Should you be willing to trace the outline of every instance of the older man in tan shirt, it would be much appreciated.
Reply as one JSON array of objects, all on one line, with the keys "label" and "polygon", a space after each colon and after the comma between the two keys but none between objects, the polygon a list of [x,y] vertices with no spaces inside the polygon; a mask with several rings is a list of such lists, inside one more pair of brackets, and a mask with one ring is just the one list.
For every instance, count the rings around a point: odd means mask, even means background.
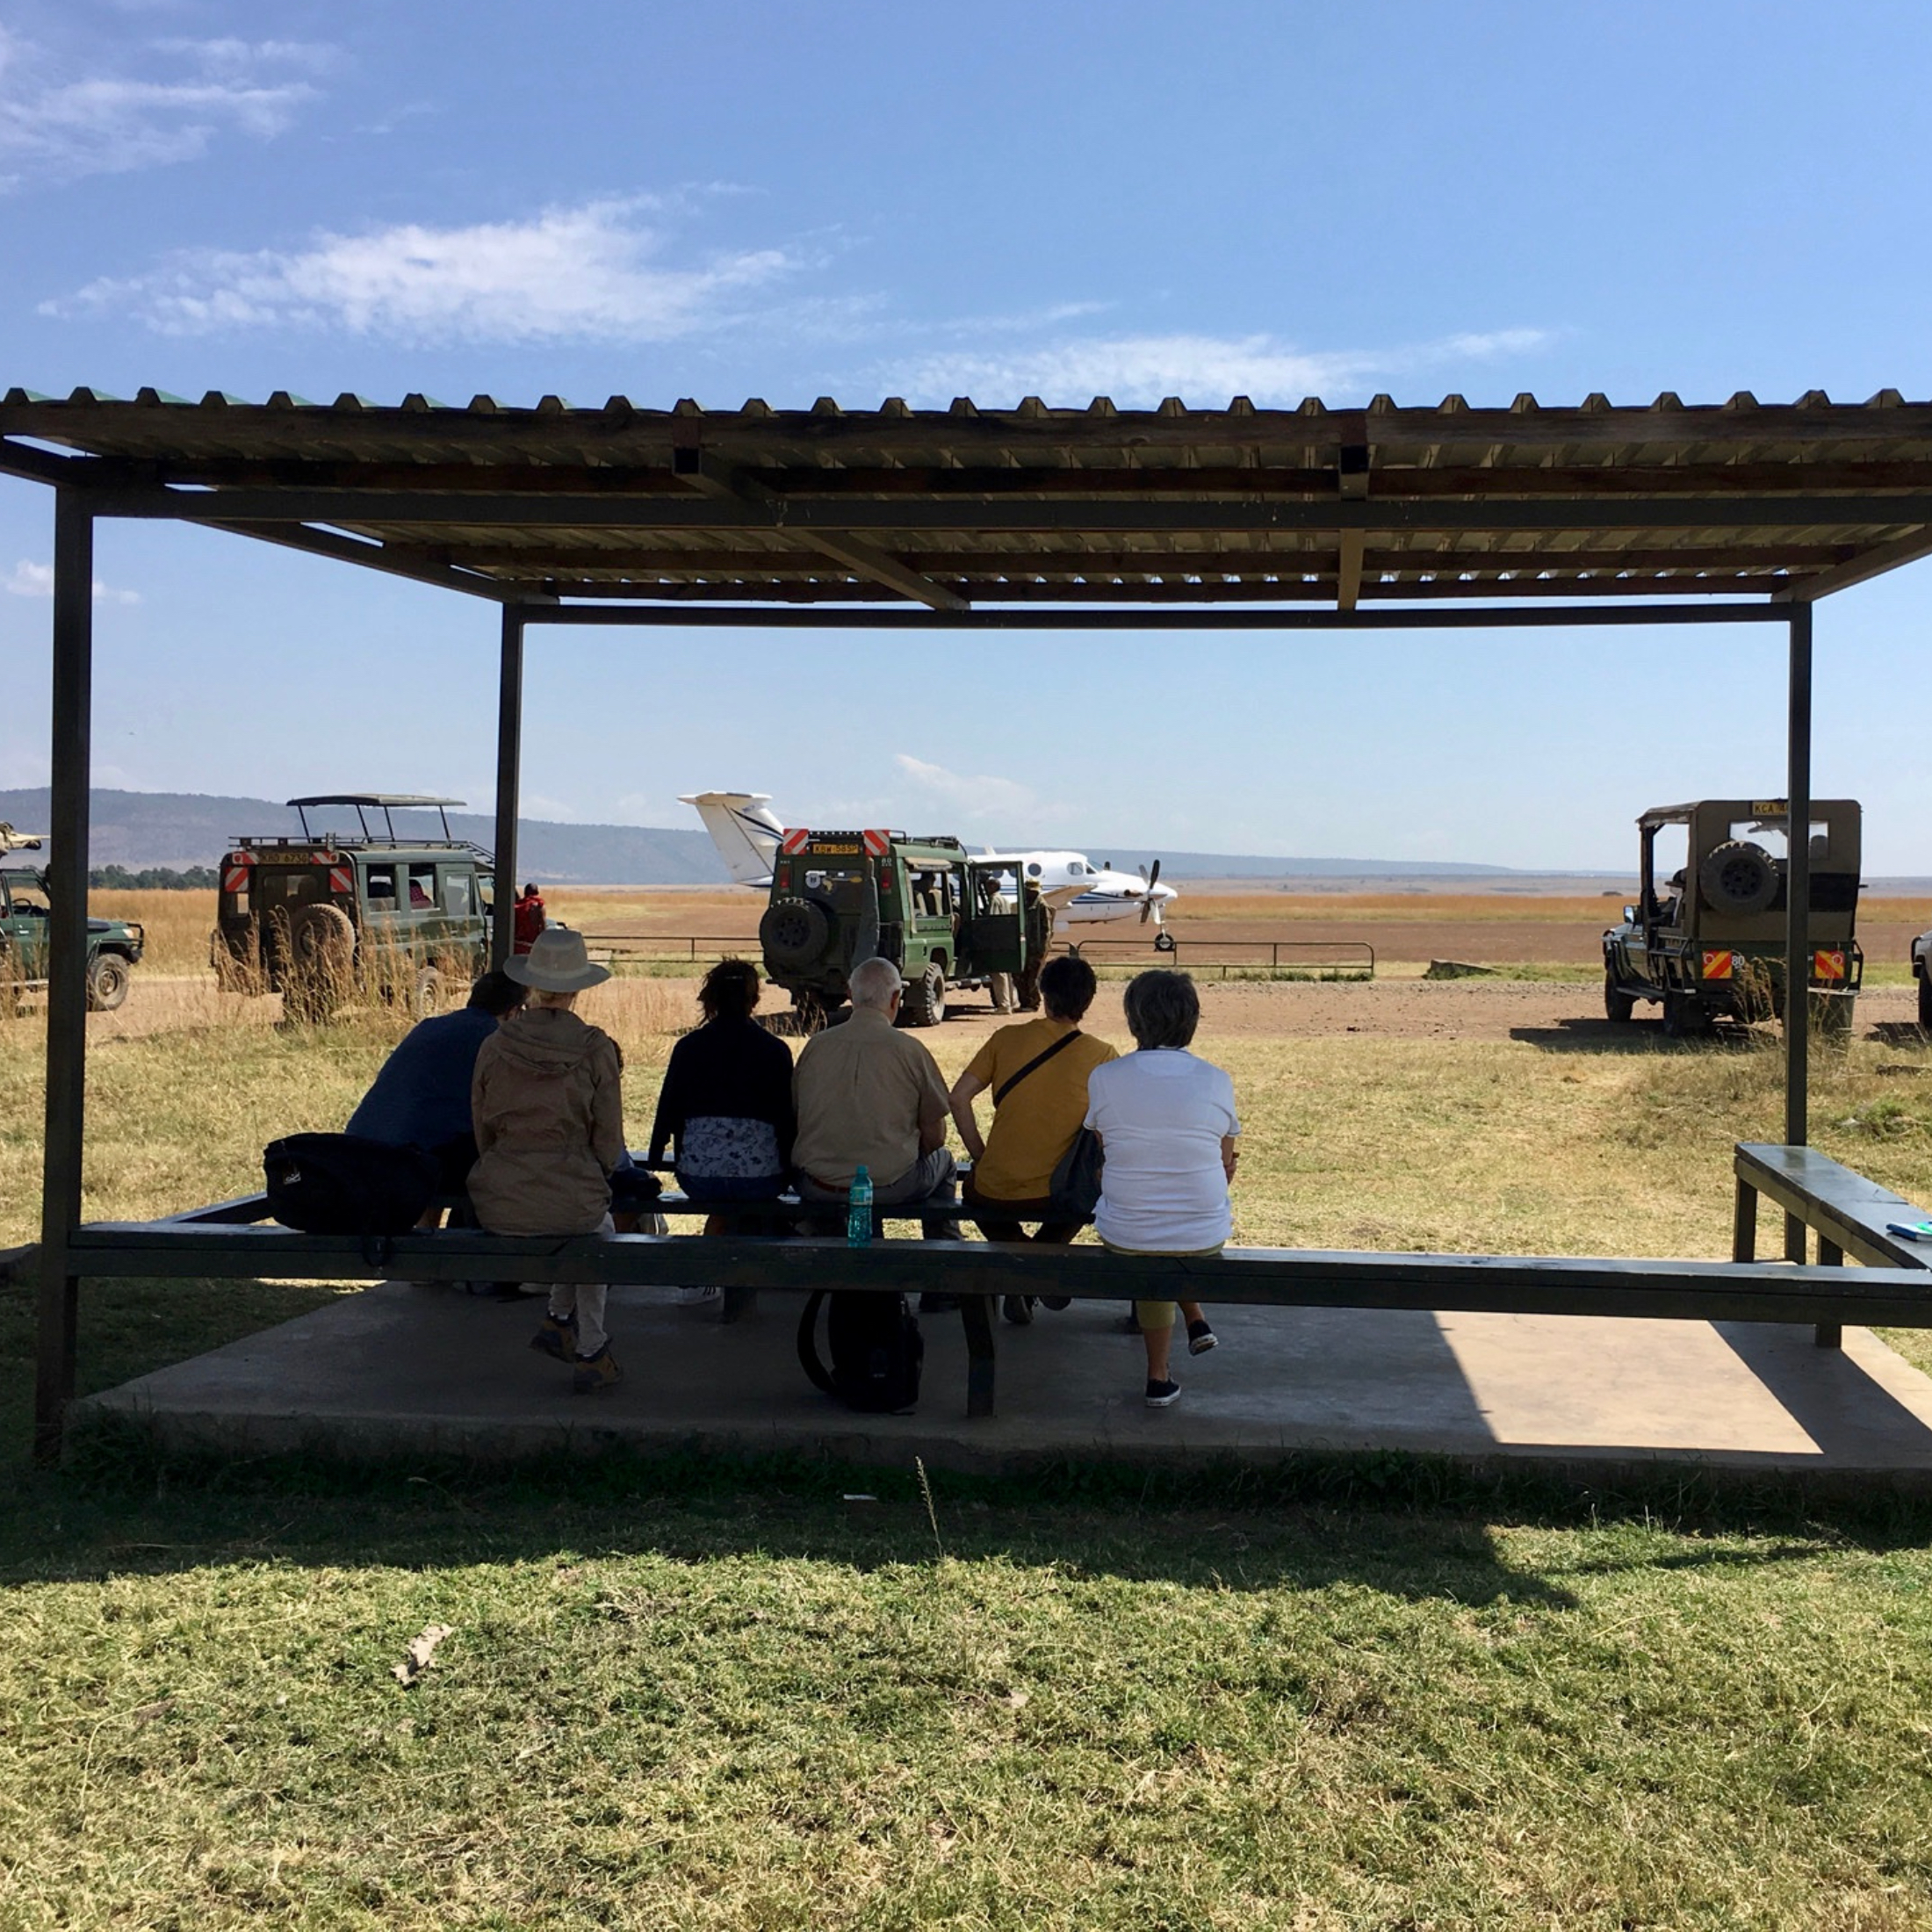
[{"label": "older man in tan shirt", "polygon": [[933,1201],[934,1210],[921,1218],[928,1239],[954,1238],[954,1160],[945,1146],[948,1114],[948,1090],[926,1046],[895,1026],[904,985],[896,966],[877,957],[855,967],[847,984],[853,1011],[845,1024],[817,1033],[804,1046],[793,1075],[797,1129],[792,1154],[802,1201],[826,1205],[846,1202],[858,1165],[866,1165],[879,1207]]}]

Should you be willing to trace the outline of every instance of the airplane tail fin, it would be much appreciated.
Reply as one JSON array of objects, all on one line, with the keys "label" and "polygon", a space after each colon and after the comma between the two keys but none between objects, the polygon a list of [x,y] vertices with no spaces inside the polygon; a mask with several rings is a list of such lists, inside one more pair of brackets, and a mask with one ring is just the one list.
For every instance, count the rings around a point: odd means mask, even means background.
[{"label": "airplane tail fin", "polygon": [[755,887],[769,885],[777,847],[786,828],[769,808],[770,795],[710,790],[697,795],[681,795],[679,801],[695,807],[736,883]]}]

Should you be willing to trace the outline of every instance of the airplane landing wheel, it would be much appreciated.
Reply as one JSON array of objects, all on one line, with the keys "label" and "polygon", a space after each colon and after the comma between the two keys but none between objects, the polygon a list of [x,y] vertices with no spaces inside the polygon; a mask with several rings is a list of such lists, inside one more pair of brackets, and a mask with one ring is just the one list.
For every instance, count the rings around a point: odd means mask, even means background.
[{"label": "airplane landing wheel", "polygon": [[1157,933],[1153,946],[1157,952],[1171,954],[1178,950],[1177,943],[1172,935],[1164,928]]}]

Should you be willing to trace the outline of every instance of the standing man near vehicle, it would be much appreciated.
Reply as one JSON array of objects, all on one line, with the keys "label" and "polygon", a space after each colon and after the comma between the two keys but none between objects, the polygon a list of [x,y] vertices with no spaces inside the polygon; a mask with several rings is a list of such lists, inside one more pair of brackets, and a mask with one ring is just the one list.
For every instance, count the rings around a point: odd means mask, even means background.
[{"label": "standing man near vehicle", "polygon": [[513,954],[528,955],[537,938],[547,926],[547,916],[538,886],[533,883],[526,883],[514,904]]},{"label": "standing man near vehicle", "polygon": [[867,1167],[879,1207],[932,1202],[932,1209],[921,1217],[926,1239],[954,1239],[954,1160],[945,1145],[948,1112],[947,1090],[933,1056],[912,1034],[896,1027],[905,984],[894,963],[876,955],[856,965],[849,977],[850,1018],[811,1036],[800,1055],[792,1081],[798,1126],[791,1153],[801,1200],[810,1205],[844,1206],[858,1166]]},{"label": "standing man near vehicle", "polygon": [[1040,977],[1051,941],[1053,914],[1043,900],[1038,881],[1027,880],[1021,888],[1025,926],[1025,965],[1015,977],[1014,992],[1020,1009],[1034,1013],[1041,1009]]}]

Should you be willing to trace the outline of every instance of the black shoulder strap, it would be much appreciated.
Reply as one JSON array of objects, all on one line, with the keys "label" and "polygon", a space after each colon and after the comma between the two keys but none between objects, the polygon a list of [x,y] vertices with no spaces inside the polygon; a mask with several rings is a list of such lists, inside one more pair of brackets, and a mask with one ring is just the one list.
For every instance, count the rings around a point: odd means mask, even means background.
[{"label": "black shoulder strap", "polygon": [[1074,1028],[1052,1043],[1014,1073],[996,1090],[992,1099],[996,1109],[1019,1084],[1082,1035],[1078,1028]]},{"label": "black shoulder strap", "polygon": [[836,1395],[838,1392],[830,1374],[818,1357],[815,1337],[816,1322],[820,1306],[825,1298],[825,1290],[818,1290],[809,1296],[799,1323],[797,1339],[798,1359],[809,1378],[823,1393]]}]

